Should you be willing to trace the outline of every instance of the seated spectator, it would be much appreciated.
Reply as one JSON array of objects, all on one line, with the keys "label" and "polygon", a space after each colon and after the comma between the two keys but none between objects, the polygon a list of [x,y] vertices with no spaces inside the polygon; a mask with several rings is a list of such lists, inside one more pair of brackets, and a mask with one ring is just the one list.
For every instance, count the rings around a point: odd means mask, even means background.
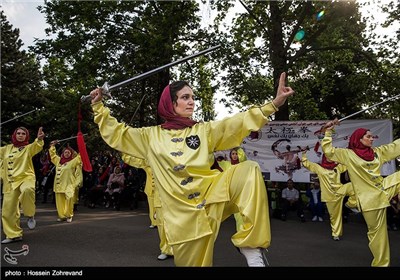
[{"label": "seated spectator", "polygon": [[100,166],[96,173],[94,177],[94,184],[90,189],[88,193],[89,204],[88,207],[90,208],[94,208],[97,203],[98,199],[103,197],[106,186],[109,176],[108,169],[104,168],[104,166]]},{"label": "seated spectator", "polygon": [[304,206],[300,196],[300,194],[298,190],[294,188],[294,183],[292,179],[287,180],[287,186],[282,192],[282,198],[281,202],[282,206],[282,212],[281,219],[282,221],[286,221],[287,214],[288,210],[296,210],[297,212],[297,216],[300,218],[301,222],[305,222],[304,211]]},{"label": "seated spectator", "polygon": [[137,168],[130,166],[126,168],[127,171],[125,175],[125,187],[122,192],[120,197],[130,203],[130,210],[138,208],[138,192],[140,191],[141,183],[139,176],[139,173]]},{"label": "seated spectator", "polygon": [[122,192],[125,187],[125,177],[124,173],[121,172],[121,167],[118,165],[114,167],[114,171],[110,176],[107,184],[107,188],[104,192],[105,205],[107,209],[108,208],[112,205],[116,210],[120,210],[120,196]]},{"label": "seated spectator", "polygon": [[306,195],[309,199],[309,207],[313,217],[312,220],[313,222],[318,221],[323,222],[324,206],[323,202],[321,200],[321,191],[320,187],[319,180],[314,180],[316,181],[312,182],[310,188],[307,189],[306,194]]}]

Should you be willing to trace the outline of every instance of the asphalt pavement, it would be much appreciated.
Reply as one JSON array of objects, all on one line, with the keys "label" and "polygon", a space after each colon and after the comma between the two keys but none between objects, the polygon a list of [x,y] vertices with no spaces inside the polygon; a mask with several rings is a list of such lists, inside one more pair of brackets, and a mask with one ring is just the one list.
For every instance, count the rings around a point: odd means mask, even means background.
[{"label": "asphalt pavement", "polygon": [[[157,260],[159,249],[158,230],[150,228],[147,205],[143,200],[138,209],[131,210],[126,207],[118,211],[100,206],[92,209],[79,205],[72,222],[57,222],[57,212],[54,204],[50,203],[44,204],[38,203],[36,216],[37,226],[33,231],[28,229],[25,216],[20,219],[24,232],[23,241],[1,246],[2,257],[1,262],[2,276],[27,276],[41,273],[45,274],[60,270],[61,275],[68,272],[82,273],[87,276],[93,273],[103,275],[125,273],[131,273],[142,267],[147,272],[158,272],[162,269],[174,268],[173,257],[163,261]],[[344,224],[344,235],[340,241],[332,241],[328,217],[322,222],[312,222],[308,212],[306,212],[307,222],[301,223],[294,212],[290,212],[286,222],[271,217],[272,242],[267,254],[270,269],[279,268],[287,272],[294,269],[315,268],[335,268],[337,272],[345,272],[337,268],[369,269],[372,257],[368,247],[367,229],[361,214],[351,214],[348,223]],[[213,268],[230,267],[235,273],[247,267],[246,260],[231,243],[230,238],[235,231],[235,221],[232,217],[223,222],[215,247]],[[391,268],[400,273],[400,231],[389,231],[391,254]]]}]

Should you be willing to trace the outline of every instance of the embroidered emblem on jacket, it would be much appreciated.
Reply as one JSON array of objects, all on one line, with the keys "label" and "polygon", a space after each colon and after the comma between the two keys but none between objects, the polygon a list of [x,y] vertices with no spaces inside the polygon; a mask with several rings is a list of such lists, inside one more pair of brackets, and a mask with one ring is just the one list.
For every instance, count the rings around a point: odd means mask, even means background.
[{"label": "embroidered emblem on jacket", "polygon": [[191,135],[191,136],[186,137],[186,143],[188,147],[194,150],[198,149],[200,145],[200,140],[199,136],[195,135]]}]

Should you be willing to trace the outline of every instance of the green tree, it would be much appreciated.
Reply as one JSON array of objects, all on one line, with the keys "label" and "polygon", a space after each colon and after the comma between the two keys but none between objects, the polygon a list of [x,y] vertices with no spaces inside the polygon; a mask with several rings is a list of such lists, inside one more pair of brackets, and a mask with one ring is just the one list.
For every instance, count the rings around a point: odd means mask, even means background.
[{"label": "green tree", "polygon": [[[381,63],[383,66],[387,74],[382,80],[380,76],[378,80],[385,85],[385,96],[395,96],[399,95],[400,81],[398,78],[400,75],[400,18],[400,1],[389,1],[386,5],[382,5],[382,12],[387,15],[386,21],[382,23],[380,30],[391,29],[397,36],[388,36],[386,32],[377,34],[371,41],[373,48],[377,49]],[[377,108],[374,112],[378,118],[385,118],[392,119],[394,126],[394,138],[400,138],[400,118],[399,114],[400,110],[400,104],[399,99],[397,99],[384,106]],[[372,24],[370,33],[372,33],[376,26]]]},{"label": "green tree", "polygon": [[42,102],[43,98],[40,94],[41,86],[41,81],[40,68],[35,56],[21,49],[23,43],[19,36],[19,29],[12,27],[2,9],[0,13],[1,21],[1,116],[1,132],[1,141],[2,145],[10,142],[10,136],[17,126],[25,126],[30,130],[33,140],[36,136],[37,130],[41,124],[38,117],[39,111],[32,111],[42,109]]},{"label": "green tree", "polygon": [[[289,83],[296,91],[296,95],[288,100],[288,106],[284,106],[275,114],[276,120],[328,118],[344,116],[376,103],[386,97],[394,95],[393,86],[398,89],[398,83],[391,72],[393,62],[384,61],[385,54],[374,52],[371,46],[372,37],[366,33],[366,21],[361,17],[358,2],[330,1],[245,1],[239,0],[248,12],[238,14],[231,28],[219,31],[227,36],[226,44],[231,47],[226,48],[227,54],[222,63],[222,69],[226,69],[227,74],[223,81],[227,89],[226,94],[239,104],[246,106],[256,102],[260,103],[267,99],[272,99],[277,86],[278,77],[283,70],[289,74]],[[216,0],[214,6],[221,11],[215,25],[219,26],[231,5],[226,4],[222,7]],[[365,114],[357,117],[363,118]]]},{"label": "green tree", "polygon": [[[34,51],[42,58],[47,59],[47,70],[45,74],[48,90],[54,92],[54,98],[57,99],[66,94],[73,94],[77,98],[88,93],[97,85],[102,85],[107,80],[110,86],[159,67],[193,52],[195,48],[202,49],[210,46],[207,34],[200,29],[198,16],[194,16],[198,11],[198,3],[190,1],[95,1],[59,1],[57,2],[46,2],[39,10],[46,15],[47,22],[52,26],[46,31],[53,38],[38,41]],[[154,125],[160,122],[157,113],[157,105],[161,92],[171,79],[175,79],[179,76],[179,72],[167,69],[147,78],[111,91],[113,98],[109,102],[109,106],[118,119],[134,126]],[[64,83],[51,80],[59,80],[59,68],[65,77]],[[92,123],[92,116],[85,114],[84,119]],[[198,82],[198,77],[191,77],[190,83]],[[194,62],[190,61],[185,63],[192,66]],[[87,113],[87,107],[82,109]]]}]

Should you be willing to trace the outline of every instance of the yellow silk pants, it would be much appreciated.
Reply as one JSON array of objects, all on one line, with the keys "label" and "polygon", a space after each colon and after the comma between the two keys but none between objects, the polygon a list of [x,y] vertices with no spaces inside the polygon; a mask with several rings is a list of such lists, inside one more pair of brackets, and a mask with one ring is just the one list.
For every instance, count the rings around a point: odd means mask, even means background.
[{"label": "yellow silk pants", "polygon": [[155,209],[156,217],[155,221],[155,225],[157,225],[157,228],[160,240],[160,244],[159,245],[161,253],[168,255],[173,256],[173,252],[172,247],[168,244],[166,236],[164,227],[163,220],[162,208],[160,207],[156,207]]},{"label": "yellow silk pants", "polygon": [[338,237],[342,236],[343,232],[343,221],[342,217],[343,209],[343,201],[346,195],[350,196],[349,197],[346,203],[350,208],[357,208],[357,203],[354,191],[351,182],[347,184],[343,185],[344,190],[343,191],[344,195],[337,197],[337,199],[333,201],[327,201],[326,204],[327,208],[330,218],[330,222],[332,234],[332,237]]},{"label": "yellow silk pants", "polygon": [[[385,267],[390,266],[390,249],[387,226],[386,213],[387,208],[380,209],[368,211],[362,211],[363,216],[366,222],[368,229],[368,233],[369,247],[374,257],[371,266],[376,267]],[[389,200],[396,195],[400,193],[400,184],[398,184],[386,189],[388,196]]]},{"label": "yellow silk pants", "polygon": [[73,213],[74,203],[76,198],[74,196],[68,199],[67,198],[65,193],[55,193],[55,199],[58,216],[61,220],[62,219],[73,217],[74,211]]},{"label": "yellow silk pants", "polygon": [[330,217],[330,222],[332,234],[332,238],[333,237],[337,236],[338,237],[342,236],[343,232],[343,221],[342,217],[343,205],[344,196],[341,196],[338,200],[334,201],[326,202],[327,209]]},{"label": "yellow silk pants", "polygon": [[154,216],[155,212],[154,203],[154,196],[152,195],[147,195],[148,204],[149,208],[149,216],[151,223],[152,226],[156,226],[156,222]]},{"label": "yellow silk pants", "polygon": [[35,180],[25,180],[20,186],[15,189],[11,189],[11,191],[3,194],[2,217],[2,222],[3,230],[7,238],[11,238],[20,237],[23,235],[23,231],[20,225],[20,205],[23,211],[25,217],[31,217],[35,215],[36,208],[35,201]]},{"label": "yellow silk pants", "polygon": [[209,222],[213,232],[212,234],[195,240],[175,245],[173,245],[174,259],[176,266],[213,266],[213,259],[214,243],[218,235],[221,222],[233,214],[239,212],[243,220],[237,231],[231,238],[232,243],[237,247],[268,248],[270,244],[271,240],[268,199],[265,184],[258,163],[251,161],[246,161],[233,166],[221,174],[222,178],[229,187],[230,201],[210,204],[206,206]]}]

